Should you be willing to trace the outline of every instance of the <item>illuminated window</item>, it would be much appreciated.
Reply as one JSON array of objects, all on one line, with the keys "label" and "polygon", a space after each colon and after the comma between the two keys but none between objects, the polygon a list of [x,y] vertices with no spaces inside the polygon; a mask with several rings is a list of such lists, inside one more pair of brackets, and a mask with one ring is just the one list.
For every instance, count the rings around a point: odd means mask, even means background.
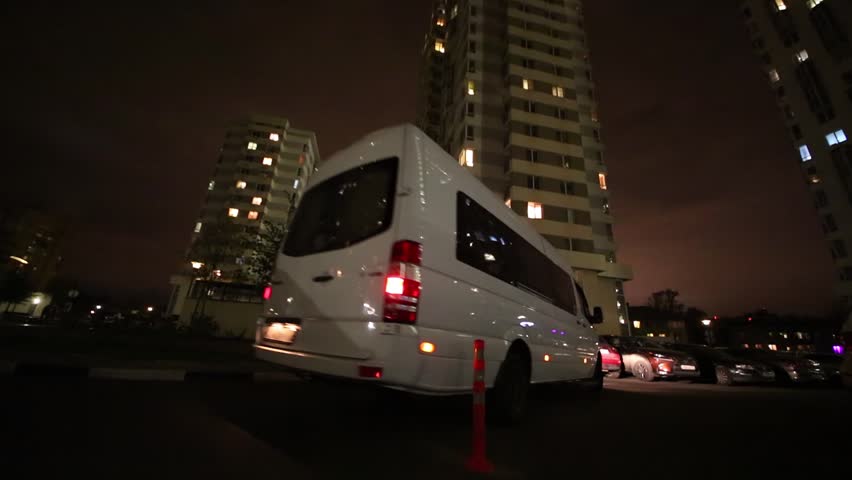
[{"label": "illuminated window", "polygon": [[259,215],[257,211],[249,211],[247,217],[250,220],[254,220],[258,219],[258,215]]},{"label": "illuminated window", "polygon": [[436,25],[441,26],[445,26],[445,18],[443,17],[438,17],[436,21]]},{"label": "illuminated window", "polygon": [[531,86],[531,81],[526,79],[523,79],[522,82],[522,88],[525,90],[530,90]]},{"label": "illuminated window", "polygon": [[298,188],[300,181],[298,178],[296,179],[295,180],[293,186],[294,190],[296,188]]},{"label": "illuminated window", "polygon": [[201,230],[203,225],[202,222],[198,222],[195,224],[194,231],[195,233],[199,233]]},{"label": "illuminated window", "polygon": [[444,53],[445,52],[445,48],[443,40],[436,40],[435,43],[434,50],[440,52],[440,53]]},{"label": "illuminated window", "polygon": [[801,145],[800,147],[799,145],[799,150],[800,156],[802,161],[807,161],[812,159],[811,155],[807,146],[808,145]]},{"label": "illuminated window", "polygon": [[559,86],[553,86],[552,89],[552,95],[560,98],[564,98],[564,92],[563,87]]},{"label": "illuminated window", "polygon": [[458,4],[454,5],[451,11],[450,18],[453,19],[455,18],[458,12]]},{"label": "illuminated window", "polygon": [[270,157],[264,157],[262,160],[262,164],[266,166],[271,166],[273,161],[274,160]]},{"label": "illuminated window", "polygon": [[254,205],[261,205],[263,201],[264,200],[260,197],[253,197],[252,202],[250,202]]},{"label": "illuminated window", "polygon": [[633,328],[639,329],[640,327],[641,329],[641,322],[637,320],[634,320],[633,323]]},{"label": "illuminated window", "polygon": [[527,212],[528,218],[533,219],[542,219],[542,204],[537,202],[528,202],[528,207]]},{"label": "illuminated window", "polygon": [[772,82],[777,82],[781,79],[776,69],[772,68],[769,72],[769,77]]},{"label": "illuminated window", "polygon": [[228,216],[231,217],[235,218],[238,217],[239,213],[239,210],[235,208],[229,208],[228,211]]},{"label": "illuminated window", "polygon": [[804,62],[808,60],[809,56],[806,50],[803,49],[795,54],[795,59],[800,63]]},{"label": "illuminated window", "polygon": [[210,180],[208,184],[208,190],[212,191],[214,189],[215,185],[215,181],[214,180]]},{"label": "illuminated window", "polygon": [[769,344],[767,345],[769,349],[769,350],[773,351],[777,351],[777,345],[773,344]]},{"label": "illuminated window", "polygon": [[253,142],[248,142],[247,149],[250,150],[256,150],[257,148],[257,143]]},{"label": "illuminated window", "polygon": [[236,188],[239,189],[244,189],[247,187],[247,183],[244,181],[241,180],[236,182]]},{"label": "illuminated window", "polygon": [[624,324],[626,323],[625,319],[623,315],[619,315],[619,322],[620,324]]},{"label": "illuminated window", "polygon": [[474,81],[468,81],[467,88],[468,95],[475,95],[475,85]]},{"label": "illuminated window", "polygon": [[775,0],[775,4],[776,10],[781,11],[786,10],[787,8],[784,0]]},{"label": "illuminated window", "polygon": [[806,2],[809,9],[811,9],[822,3],[823,0],[807,0]]},{"label": "illuminated window", "polygon": [[463,166],[472,167],[474,166],[474,153],[473,149],[465,148],[460,152],[459,157],[459,165]]},{"label": "illuminated window", "polygon": [[598,174],[600,188],[603,190],[607,190],[606,177],[607,176],[603,173],[599,173],[599,176]]},{"label": "illuminated window", "polygon": [[830,133],[826,135],[826,140],[829,146],[833,146],[846,141],[847,139],[844,131],[841,129],[834,132]]},{"label": "illuminated window", "polygon": [[273,141],[279,141],[280,137],[278,133],[270,133],[269,135],[269,139]]},{"label": "illuminated window", "polygon": [[509,199],[506,199],[505,204],[506,206],[511,208],[512,204],[512,202],[511,198],[507,198]]}]

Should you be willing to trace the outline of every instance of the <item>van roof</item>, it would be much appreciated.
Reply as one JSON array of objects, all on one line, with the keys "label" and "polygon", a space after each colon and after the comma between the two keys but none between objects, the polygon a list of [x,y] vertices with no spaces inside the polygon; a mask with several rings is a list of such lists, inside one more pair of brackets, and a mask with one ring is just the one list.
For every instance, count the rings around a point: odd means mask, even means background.
[{"label": "van roof", "polygon": [[[506,224],[532,244],[563,269],[573,274],[572,268],[557,250],[535,230],[531,224],[506,206],[497,196],[494,192],[487,187],[467,169],[461,166],[442,148],[424,132],[415,125],[408,123],[388,127],[371,132],[357,140],[349,146],[336,152],[323,163],[325,167],[351,157],[351,152],[361,150],[366,151],[371,143],[398,142],[402,147],[418,139],[426,144],[426,148],[436,150],[442,154],[433,156],[434,161],[442,162],[445,170],[455,172],[469,179],[466,183],[465,193],[470,194],[479,202]],[[312,179],[311,184],[324,180],[326,176],[318,173],[316,179]]]}]

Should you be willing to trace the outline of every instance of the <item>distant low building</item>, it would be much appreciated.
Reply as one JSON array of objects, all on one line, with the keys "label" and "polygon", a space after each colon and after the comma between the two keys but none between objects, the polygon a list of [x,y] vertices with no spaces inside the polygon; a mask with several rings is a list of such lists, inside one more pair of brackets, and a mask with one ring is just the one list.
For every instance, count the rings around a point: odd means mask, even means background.
[{"label": "distant low building", "polygon": [[4,299],[8,289],[27,290],[27,295],[19,302],[5,302],[0,299],[0,312],[14,312],[38,317],[50,303],[50,297],[46,292],[56,276],[62,261],[60,249],[61,226],[56,217],[34,209],[23,209],[5,208],[0,210],[0,274],[3,278]]},{"label": "distant low building", "polygon": [[840,332],[841,320],[778,315],[763,311],[720,320],[717,331],[722,345],[733,347],[762,349],[783,352],[832,352],[834,346],[843,344]]}]

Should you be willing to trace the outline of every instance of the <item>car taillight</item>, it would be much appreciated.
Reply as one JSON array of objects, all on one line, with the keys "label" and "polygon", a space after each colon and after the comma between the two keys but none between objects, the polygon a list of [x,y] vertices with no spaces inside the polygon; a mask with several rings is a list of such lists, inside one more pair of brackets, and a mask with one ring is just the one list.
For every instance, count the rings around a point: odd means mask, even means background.
[{"label": "car taillight", "polygon": [[272,293],[272,287],[270,286],[266,286],[263,291],[263,299],[268,301],[271,297]]},{"label": "car taillight", "polygon": [[383,318],[385,322],[405,323],[412,324],[416,322],[418,306],[421,288],[421,273],[420,268],[422,260],[422,245],[416,242],[406,240],[395,243],[392,248],[391,260],[385,282],[384,297],[384,307]]}]

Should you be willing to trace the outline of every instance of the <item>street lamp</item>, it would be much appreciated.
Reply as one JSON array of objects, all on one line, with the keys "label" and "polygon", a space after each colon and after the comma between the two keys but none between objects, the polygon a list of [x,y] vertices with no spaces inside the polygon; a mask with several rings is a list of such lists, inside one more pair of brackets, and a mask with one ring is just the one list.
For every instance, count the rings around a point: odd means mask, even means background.
[{"label": "street lamp", "polygon": [[701,322],[704,326],[708,326],[708,328],[711,324],[711,320],[709,319],[704,319]]},{"label": "street lamp", "polygon": [[152,306],[148,306],[146,310],[149,312],[152,312],[154,309],[154,307]]},{"label": "street lamp", "polygon": [[191,264],[192,268],[196,270],[201,269],[203,265],[203,263],[202,262],[192,261]]},{"label": "street lamp", "polygon": [[96,310],[100,310],[102,309],[102,305],[96,305],[95,308]]},{"label": "street lamp", "polygon": [[33,305],[38,305],[42,302],[42,298],[39,296],[35,296],[31,301]]}]

